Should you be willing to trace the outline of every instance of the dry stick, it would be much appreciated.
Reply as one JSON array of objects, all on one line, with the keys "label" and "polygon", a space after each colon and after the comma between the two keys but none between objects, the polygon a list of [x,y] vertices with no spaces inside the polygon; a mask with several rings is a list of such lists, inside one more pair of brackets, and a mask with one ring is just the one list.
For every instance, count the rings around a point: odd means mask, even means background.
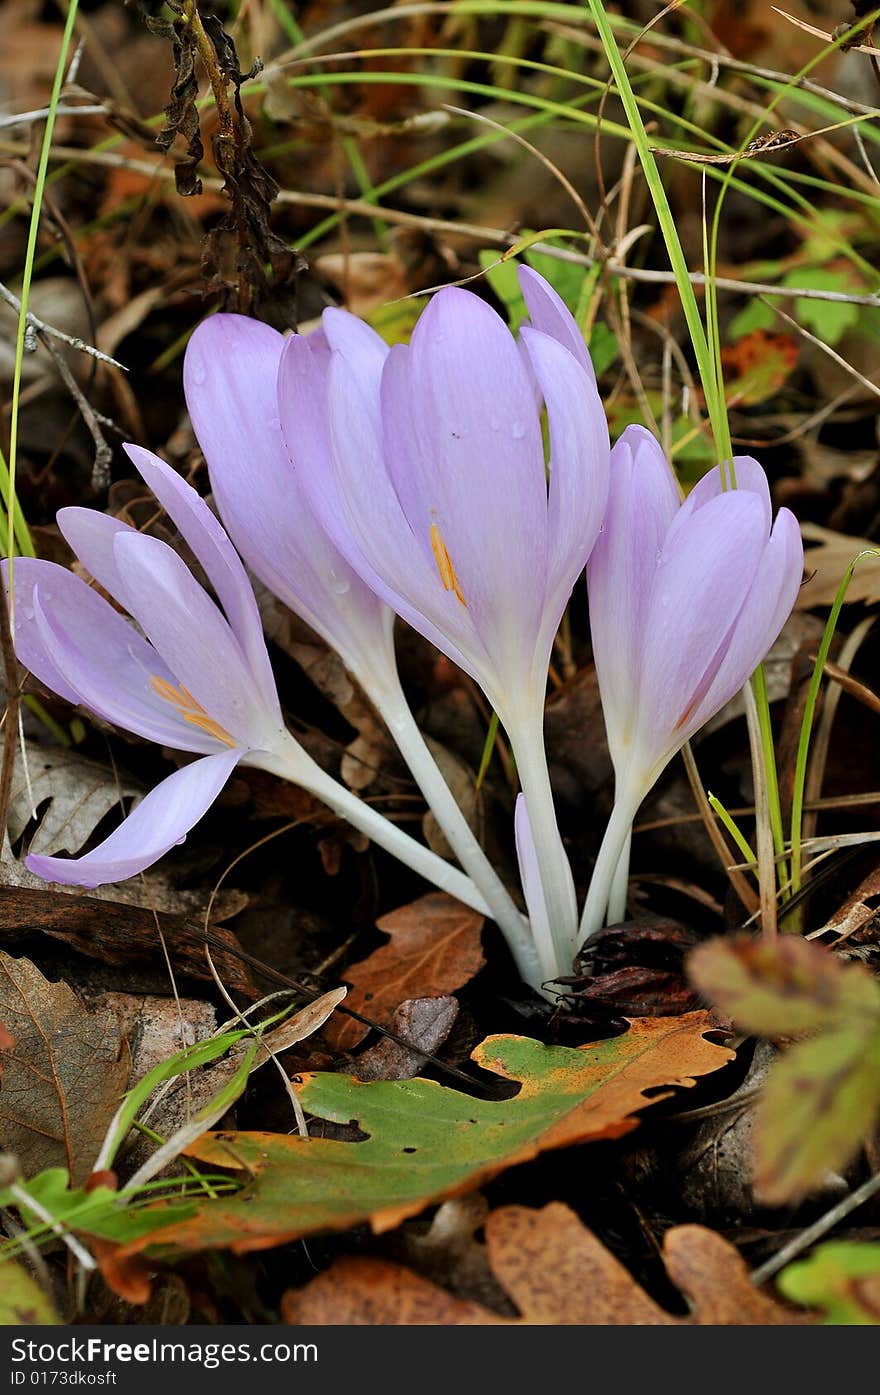
[{"label": "dry stick", "polygon": [[762,934],[768,940],[775,939],[778,932],[775,852],[772,831],[763,744],[757,705],[751,681],[747,681],[743,689],[745,707],[752,757],[753,777],[755,788],[756,844]]},{"label": "dry stick", "polygon": [[[101,350],[78,337],[69,334],[45,322],[29,310],[27,314],[27,324],[34,332],[47,335],[67,345],[75,350],[91,356],[114,367],[127,371],[126,366]],[[16,313],[20,313],[21,301],[4,283],[0,281],[0,298],[8,304]]]},{"label": "dry stick", "polygon": [[[826,689],[823,707],[811,744],[810,766],[805,784],[805,800],[813,801],[819,798],[824,776],[832,730],[842,691],[840,683],[830,683]],[[863,619],[847,639],[839,654],[837,667],[847,672],[864,639],[874,623],[876,617],[868,616]],[[815,836],[818,814],[811,811],[802,818],[802,842]]]},{"label": "dry stick", "polygon": [[785,1245],[770,1259],[753,1271],[750,1276],[752,1283],[758,1286],[777,1273],[791,1261],[830,1231],[843,1219],[880,1191],[880,1172],[869,1179],[847,1197],[843,1199],[810,1226]]},{"label": "dry stick", "polygon": [[[705,95],[731,110],[759,120],[770,121],[780,135],[785,130],[794,130],[796,140],[786,141],[786,145],[809,140],[815,144],[812,152],[825,158],[814,162],[828,175],[828,165],[836,166],[839,174],[864,193],[874,195],[873,180],[839,149],[824,138],[824,132],[815,132],[792,118],[788,127],[776,111],[768,114],[765,107],[719,87],[712,81],[707,82],[669,67],[661,61],[636,53],[630,53],[632,64],[646,72],[657,73],[674,85],[686,88],[689,93]],[[601,39],[569,29],[549,21],[545,28],[566,37],[584,48],[602,53]],[[692,158],[692,154],[663,148],[655,148],[655,153],[685,159]],[[878,108],[868,107],[858,115],[876,116]],[[723,158],[732,160],[741,158],[743,152],[733,152]],[[750,153],[760,154],[759,150]]]},{"label": "dry stick", "polygon": [[758,909],[759,901],[752,887],[744,876],[731,865],[731,853],[717,823],[715,815],[710,805],[696,765],[690,742],[686,742],[682,749],[682,756],[693,795],[699,811],[699,817],[702,821],[712,844],[727,874],[745,909],[752,914]]},{"label": "dry stick", "polygon": [[110,467],[113,452],[103,435],[95,412],[77,383],[66,361],[47,335],[38,331],[38,336],[53,359],[57,370],[70,394],[73,398],[92,437],[95,447],[95,455],[90,484],[94,493],[99,494],[109,488],[111,482]]},{"label": "dry stick", "polygon": [[[516,245],[521,239],[520,235],[495,228],[415,214],[364,199],[349,198],[341,201],[346,212],[373,220],[378,216],[386,222],[506,248]],[[748,295],[765,294],[788,299],[808,299],[880,308],[880,295],[847,293],[808,287],[791,287],[714,276],[713,283],[720,289]],[[675,273],[621,265],[612,259],[603,263],[602,258],[536,241],[532,249],[557,260],[587,267],[601,264],[614,275],[640,283],[666,285],[675,283]],[[173,171],[147,161],[121,156],[112,151],[90,151],[75,147],[52,145],[52,158],[126,170],[169,183],[174,181]],[[341,205],[338,197],[281,189],[276,197],[275,204],[286,204],[338,212]],[[27,147],[20,143],[0,140],[0,151],[22,155],[27,153]],[[223,182],[215,176],[203,175],[204,190],[222,193]],[[691,272],[689,279],[696,286],[706,285],[704,273]]]},{"label": "dry stick", "polygon": [[866,388],[874,395],[880,396],[880,387],[849,364],[847,360],[830,346],[806,329],[799,322],[789,315],[778,306],[769,301],[762,295],[760,299],[799,334],[831,358],[862,386]]}]

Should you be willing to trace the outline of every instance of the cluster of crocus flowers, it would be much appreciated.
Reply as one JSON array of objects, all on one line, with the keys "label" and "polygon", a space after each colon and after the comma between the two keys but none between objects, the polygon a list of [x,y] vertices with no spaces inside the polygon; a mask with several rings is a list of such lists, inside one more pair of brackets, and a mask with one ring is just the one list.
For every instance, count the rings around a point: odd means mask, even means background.
[{"label": "cluster of crocus flowers", "polygon": [[[15,564],[15,642],[20,659],[50,688],[128,730],[201,757],[158,786],[101,847],[78,859],[30,858],[30,867],[46,878],[89,885],[130,877],[180,840],[211,803],[238,761],[263,767],[303,785],[427,877],[496,918],[525,980],[538,988],[568,970],[577,945],[623,905],[629,832],[637,807],[674,753],[746,680],[770,647],[792,606],[803,567],[798,525],[784,509],[772,527],[767,479],[750,459],[706,476],[682,506],[671,469],[651,436],[631,427],[612,450],[584,338],[564,304],[543,278],[523,267],[519,276],[530,318],[517,337],[480,297],[453,287],[436,294],[422,315],[409,345],[389,349],[366,325],[342,310],[327,310],[320,331],[287,339],[243,316],[212,316],[193,335],[184,365],[187,401],[225,529],[177,473],[143,450],[129,449],[135,464],[196,555],[220,604],[215,603],[168,546],[91,510],[63,510],[58,522],[88,571],[133,616],[137,629],[82,581],[52,564],[19,558]],[[257,577],[334,647],[385,720],[465,872],[440,861],[319,769],[284,727],[250,582],[230,539]],[[521,785],[514,827],[527,913],[524,917],[479,846],[427,749],[400,686],[392,642],[397,613],[477,681],[507,730]],[[586,566],[595,654],[616,780],[614,808],[580,924],[572,874],[556,821],[543,741],[543,712],[551,649],[563,611]]]}]

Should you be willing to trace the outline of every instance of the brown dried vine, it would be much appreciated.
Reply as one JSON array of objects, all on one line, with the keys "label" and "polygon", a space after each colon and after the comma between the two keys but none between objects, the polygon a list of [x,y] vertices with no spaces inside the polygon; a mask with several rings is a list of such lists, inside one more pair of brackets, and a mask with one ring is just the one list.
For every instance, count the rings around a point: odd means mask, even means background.
[{"label": "brown dried vine", "polygon": [[[211,150],[231,208],[206,234],[201,255],[205,293],[218,293],[221,308],[258,315],[271,304],[271,319],[282,325],[295,327],[297,318],[297,276],[305,265],[300,255],[270,228],[270,212],[280,187],[258,158],[253,147],[253,130],[242,103],[240,87],[263,69],[259,58],[247,73],[241,70],[234,41],[216,16],[202,15],[193,0],[184,0],[181,6],[168,2],[175,15],[171,21],[150,14],[141,0],[135,3],[150,32],[171,40],[175,77],[170,100],[165,108],[166,122],[156,141],[167,152],[178,135],[186,142],[186,154],[174,165],[177,193],[188,198],[203,192],[198,170],[205,152],[198,106],[197,59],[210,81],[216,107],[217,129],[211,136]],[[235,276],[229,277],[230,245],[234,246]]]}]

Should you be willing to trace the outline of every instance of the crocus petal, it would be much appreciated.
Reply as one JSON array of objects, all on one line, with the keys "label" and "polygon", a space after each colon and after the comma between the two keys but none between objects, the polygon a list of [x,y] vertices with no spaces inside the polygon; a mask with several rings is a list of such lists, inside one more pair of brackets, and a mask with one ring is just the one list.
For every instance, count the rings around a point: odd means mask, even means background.
[{"label": "crocus petal", "polygon": [[57,511],[56,520],[63,536],[80,561],[93,578],[114,597],[119,595],[121,583],[116,566],[114,546],[116,537],[122,533],[136,531],[127,523],[97,510],[72,505]]},{"label": "crocus petal", "polygon": [[650,768],[688,723],[715,677],[724,654],[728,638],[755,577],[766,543],[762,501],[749,491],[729,491],[696,511],[677,535],[675,547],[664,551],[658,564],[644,626],[637,705],[639,716],[639,765]]},{"label": "crocus petal", "polygon": [[609,487],[609,460],[610,448],[607,423],[595,384],[575,359],[557,341],[535,330],[523,329],[522,338],[547,408],[550,437],[548,575],[551,592],[545,599],[545,625],[549,626],[551,642],[577,576],[584,568],[597,537],[605,513]]},{"label": "crocus petal", "polygon": [[[547,491],[539,420],[521,357],[506,325],[486,304],[468,292],[450,288],[436,295],[417,324],[407,356],[408,394],[402,398],[407,379],[387,366],[383,381],[384,448],[388,466],[415,536],[446,560],[436,568],[436,588],[447,592],[447,604],[467,609],[474,628],[490,656],[504,688],[521,679],[532,657],[544,607],[548,532]],[[421,501],[419,516],[412,515],[404,498],[405,480],[412,471],[421,478],[406,494]]]},{"label": "crocus petal", "polygon": [[177,681],[153,646],[97,592],[64,568],[51,563],[18,558],[14,570],[16,592],[19,596],[19,573],[30,574],[31,590],[30,603],[16,608],[16,651],[19,658],[42,682],[72,702],[81,703],[103,719],[144,738],[179,749],[197,752],[216,751],[218,743],[204,732],[186,724],[150,684],[153,677],[173,686]]},{"label": "crocus petal", "polygon": [[801,583],[803,568],[803,546],[797,520],[789,510],[781,508],[763,553],[756,575],[729,639],[724,657],[712,684],[689,724],[688,737],[708,721],[745,683],[771,648],[791,612]]},{"label": "crocus petal", "polygon": [[633,729],[644,623],[661,546],[681,502],[672,472],[659,443],[643,427],[628,426],[611,451],[610,486],[605,519],[587,565],[592,640],[612,758],[618,764]]},{"label": "crocus petal", "polygon": [[594,384],[596,380],[594,368],[582,334],[574,318],[559,295],[541,275],[528,266],[520,265],[518,269],[519,284],[534,328],[555,339],[574,356]]},{"label": "crocus petal", "polygon": [[[685,527],[692,515],[712,500],[733,489],[729,465],[725,464],[708,471],[691,490],[674,520],[668,542],[673,545],[679,529]],[[735,489],[755,494],[761,500],[764,519],[765,536],[769,536],[772,519],[772,508],[768,481],[765,472],[758,462],[752,457],[734,457]]]},{"label": "crocus petal", "polygon": [[134,445],[126,445],[125,450],[144,480],[197,558],[217,596],[267,705],[278,705],[274,678],[269,660],[260,616],[253,590],[241,561],[223,528],[206,503],[180,475],[153,453]]},{"label": "crocus petal", "polygon": [[311,508],[291,457],[329,475],[329,449],[323,414],[324,382],[329,349],[321,334],[291,337],[291,344],[303,350],[316,375],[306,402],[315,415],[294,410],[277,381],[285,343],[283,337],[266,325],[242,316],[217,314],[201,324],[190,341],[184,365],[184,383],[190,416],[208,465],[213,493],[228,533],[255,575],[280,599],[323,636],[351,668],[389,654],[393,619],[332,543]]},{"label": "crocus petal", "polygon": [[128,879],[148,868],[174,846],[182,842],[191,828],[200,820],[222,790],[238,760],[240,752],[231,750],[208,755],[173,773],[147,794],[116,830],[93,851],[74,859],[32,854],[24,860],[30,871],[48,881],[91,888]]},{"label": "crocus petal", "polygon": [[323,312],[322,325],[330,349],[348,363],[358,382],[365,401],[373,412],[375,425],[379,429],[380,386],[383,368],[389,352],[388,346],[378,333],[362,320],[346,311],[331,307]]},{"label": "crocus petal", "polygon": [[452,593],[444,591],[427,536],[423,542],[414,533],[389,474],[370,410],[354,373],[345,360],[335,355],[329,373],[327,396],[334,482],[331,489],[314,471],[309,471],[309,488],[314,490],[314,503],[325,527],[369,586],[417,630],[475,676],[474,668],[456,642],[461,637],[465,646],[479,648],[467,610]]},{"label": "crocus petal", "polygon": [[193,695],[208,716],[242,746],[261,747],[270,739],[268,732],[281,726],[280,714],[266,711],[260,692],[226,620],[174,550],[158,539],[134,533],[119,536],[116,541],[116,560],[123,587],[122,599],[173,673],[176,683]]},{"label": "crocus petal", "polygon": [[[13,574],[15,603],[12,608],[14,648],[19,662],[48,689],[76,706],[82,701],[78,690],[69,684],[58,669],[44,643],[35,624],[34,591],[41,579],[49,590],[53,577],[66,569],[41,560],[23,557],[15,559]],[[4,558],[0,563],[5,593],[9,598],[9,560]]]}]

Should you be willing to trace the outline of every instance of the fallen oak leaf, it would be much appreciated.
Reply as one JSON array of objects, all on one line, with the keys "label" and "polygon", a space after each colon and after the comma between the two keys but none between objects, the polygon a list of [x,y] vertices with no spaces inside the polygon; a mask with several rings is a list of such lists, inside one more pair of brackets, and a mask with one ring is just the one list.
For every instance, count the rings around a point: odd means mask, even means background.
[{"label": "fallen oak leaf", "polygon": [[[525,1037],[492,1036],[472,1053],[478,1065],[520,1085],[518,1094],[504,1099],[480,1099],[426,1080],[363,1083],[332,1072],[303,1076],[297,1094],[306,1113],[337,1124],[356,1122],[367,1138],[357,1143],[254,1132],[206,1134],[187,1149],[187,1156],[246,1175],[240,1191],[199,1204],[196,1214],[140,1237],[126,1247],[125,1254],[160,1248],[166,1254],[228,1247],[238,1253],[279,1244],[317,1231],[344,1229],[368,1220],[376,1233],[388,1230],[437,1201],[471,1191],[493,1176],[548,1149],[619,1136],[638,1126],[637,1113],[671,1092],[663,1087],[686,1086],[726,1064],[734,1053],[705,1038],[712,1025],[706,1013],[634,1021],[626,1035],[578,1049],[546,1046]],[[154,1223],[162,1212],[157,1206],[147,1212]]]},{"label": "fallen oak leaf", "polygon": [[[446,996],[467,983],[485,964],[480,941],[484,918],[445,893],[434,892],[389,913],[376,922],[377,928],[390,937],[390,942],[347,969],[345,977],[351,988],[347,1006],[370,1016],[382,1026],[390,1026],[396,1008],[407,999]],[[367,1026],[350,1018],[337,1018],[325,1034],[329,1043],[340,1050],[350,1050],[367,1034]]]},{"label": "fallen oak leaf", "polygon": [[566,1205],[554,1202],[538,1210],[515,1205],[491,1212],[484,1225],[490,1269],[521,1315],[517,1318],[504,1317],[481,1304],[456,1297],[401,1265],[369,1258],[343,1257],[301,1290],[285,1293],[281,1303],[282,1318],[290,1325],[593,1325],[597,1326],[800,1325],[814,1321],[812,1315],[785,1308],[751,1284],[745,1264],[733,1246],[713,1232],[694,1225],[675,1227],[664,1238],[663,1255],[669,1277],[687,1296],[691,1310],[687,1318],[676,1318],[660,1307]]},{"label": "fallen oak leaf", "polygon": [[0,1017],[15,1038],[14,1046],[3,1053],[3,1077],[0,1092],[0,1138],[3,1148],[16,1155],[25,1177],[60,1164],[67,1167],[75,1183],[88,1177],[105,1131],[129,1082],[130,1050],[115,1014],[109,1011],[90,1012],[67,984],[48,981],[32,962],[0,953]]}]

